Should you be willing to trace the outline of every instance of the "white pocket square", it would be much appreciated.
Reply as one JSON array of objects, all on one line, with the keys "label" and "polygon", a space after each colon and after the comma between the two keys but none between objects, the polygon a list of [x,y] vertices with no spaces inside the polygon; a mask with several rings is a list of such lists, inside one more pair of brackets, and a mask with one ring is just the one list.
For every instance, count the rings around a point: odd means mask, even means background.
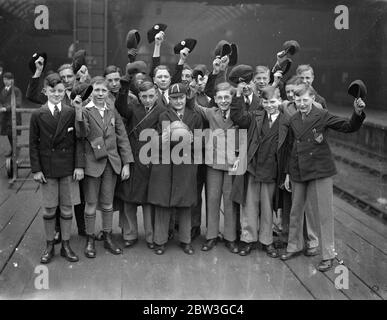
[{"label": "white pocket square", "polygon": [[74,127],[69,127],[67,131],[70,132],[74,130]]}]

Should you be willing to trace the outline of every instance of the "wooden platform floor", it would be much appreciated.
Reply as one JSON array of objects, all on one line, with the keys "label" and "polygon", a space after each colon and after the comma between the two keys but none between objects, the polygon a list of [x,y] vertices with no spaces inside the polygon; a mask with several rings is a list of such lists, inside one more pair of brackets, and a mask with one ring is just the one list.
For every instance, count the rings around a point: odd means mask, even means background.
[{"label": "wooden platform floor", "polygon": [[[18,182],[9,188],[4,165],[5,140],[0,136],[0,295],[0,299],[204,299],[374,299],[378,300],[387,299],[387,225],[381,221],[367,215],[338,198],[334,198],[335,220],[336,250],[349,270],[349,288],[340,290],[335,288],[335,279],[338,275],[332,270],[327,273],[321,273],[315,268],[319,261],[319,256],[311,258],[301,256],[286,262],[268,257],[260,250],[254,250],[250,256],[243,257],[229,253],[221,242],[211,252],[202,252],[200,248],[204,239],[203,235],[193,242],[196,252],[193,256],[185,255],[174,240],[168,245],[166,253],[162,256],[157,256],[145,246],[141,215],[139,215],[140,241],[133,249],[125,249],[122,255],[114,256],[104,250],[101,242],[97,243],[97,259],[87,259],[83,254],[85,240],[77,235],[74,222],[73,228],[72,247],[80,255],[80,261],[76,263],[69,263],[59,256],[60,245],[56,248],[57,255],[47,267],[49,272],[49,289],[35,289],[36,270],[45,242],[39,193],[37,184],[32,181]],[[117,226],[114,231],[118,242],[120,232]],[[30,171],[24,170],[20,175],[28,176]],[[116,212],[114,226],[118,224],[118,216]]]}]

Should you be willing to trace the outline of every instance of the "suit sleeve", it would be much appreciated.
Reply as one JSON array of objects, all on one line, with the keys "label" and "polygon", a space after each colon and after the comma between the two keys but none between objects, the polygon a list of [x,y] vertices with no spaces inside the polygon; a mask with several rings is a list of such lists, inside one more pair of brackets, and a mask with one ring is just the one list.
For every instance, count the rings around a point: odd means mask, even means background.
[{"label": "suit sleeve", "polygon": [[128,88],[120,88],[119,92],[115,101],[115,107],[120,115],[124,118],[128,120],[130,120],[133,114],[133,113],[132,109],[133,105],[131,105],[134,101],[132,98],[128,104],[128,95],[129,91]]},{"label": "suit sleeve", "polygon": [[250,125],[253,115],[244,110],[243,106],[244,100],[242,96],[240,97],[233,97],[232,102],[230,108],[230,117],[233,122],[241,128],[244,129],[248,129]]},{"label": "suit sleeve", "polygon": [[363,112],[359,115],[354,112],[349,120],[345,118],[338,116],[332,114],[328,112],[326,112],[326,126],[331,129],[337,131],[347,133],[355,132],[355,131],[359,130],[365,118],[365,113]]},{"label": "suit sleeve", "polygon": [[115,127],[117,146],[123,165],[134,162],[134,159],[130,143],[127,134],[124,124],[120,115],[117,110],[114,110],[116,120]]},{"label": "suit sleeve", "polygon": [[75,148],[75,168],[85,168],[85,138],[79,138],[75,137],[76,141]]},{"label": "suit sleeve", "polygon": [[83,108],[82,113],[78,114],[76,112],[75,124],[76,134],[78,138],[86,138],[88,135],[90,131],[89,123],[88,118],[88,113],[86,109],[84,109]]},{"label": "suit sleeve", "polygon": [[31,171],[32,173],[36,173],[42,171],[40,160],[40,130],[38,122],[38,111],[32,113],[30,120],[29,139],[29,151],[30,157]]},{"label": "suit sleeve", "polygon": [[152,79],[153,79],[154,75],[154,71],[156,67],[160,65],[160,57],[152,57],[151,67],[150,72],[149,74]]},{"label": "suit sleeve", "polygon": [[180,83],[182,81],[182,77],[183,65],[181,64],[176,64],[176,66],[171,80],[171,84]]},{"label": "suit sleeve", "polygon": [[42,87],[40,83],[40,78],[30,78],[26,92],[26,98],[30,101],[34,103],[41,104],[45,104],[47,101],[47,96],[46,96],[41,92],[42,88]]}]

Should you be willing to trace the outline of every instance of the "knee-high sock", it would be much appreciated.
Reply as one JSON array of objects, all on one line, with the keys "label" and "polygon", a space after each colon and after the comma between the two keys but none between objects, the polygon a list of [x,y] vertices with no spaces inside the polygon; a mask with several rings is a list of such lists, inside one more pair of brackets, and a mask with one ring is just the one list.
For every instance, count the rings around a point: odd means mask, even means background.
[{"label": "knee-high sock", "polygon": [[56,219],[55,210],[57,209],[53,208],[44,208],[44,212],[43,217],[44,227],[47,241],[52,241],[54,240],[55,232],[55,223],[56,225],[55,217]]},{"label": "knee-high sock", "polygon": [[61,211],[60,222],[61,230],[62,240],[70,240],[72,221],[73,216],[72,213],[72,207],[70,206],[61,206]]},{"label": "knee-high sock", "polygon": [[104,232],[108,232],[112,231],[113,217],[113,208],[108,208],[110,209],[103,208],[102,211],[102,228]]}]

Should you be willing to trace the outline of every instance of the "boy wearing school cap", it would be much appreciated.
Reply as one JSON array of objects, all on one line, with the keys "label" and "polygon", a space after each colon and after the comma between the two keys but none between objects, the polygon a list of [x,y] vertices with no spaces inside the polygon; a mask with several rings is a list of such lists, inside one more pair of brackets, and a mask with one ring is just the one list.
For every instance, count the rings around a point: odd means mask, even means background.
[{"label": "boy wearing school cap", "polygon": [[[154,241],[156,245],[155,254],[163,254],[168,240],[169,222],[172,214],[174,211],[179,221],[179,238],[181,247],[186,254],[193,254],[194,250],[191,244],[191,208],[196,204],[197,198],[197,183],[196,179],[197,169],[197,165],[193,161],[194,150],[193,145],[193,141],[184,140],[188,149],[183,149],[183,159],[176,155],[172,146],[171,136],[172,130],[168,129],[168,125],[173,124],[180,124],[180,130],[184,128],[192,133],[194,129],[199,129],[203,126],[200,115],[190,108],[186,107],[187,101],[187,88],[183,83],[172,84],[169,90],[170,101],[168,110],[162,113],[159,118],[159,139],[154,141],[160,144],[160,154],[153,155],[151,171],[148,192],[148,202],[155,206],[155,226]],[[180,164],[179,160],[184,160]]]},{"label": "boy wearing school cap", "polygon": [[[14,78],[13,74],[9,72],[5,72],[3,76],[3,83],[4,87],[0,91],[0,136],[7,136],[11,148],[9,152],[5,154],[6,157],[11,156],[12,152],[13,145],[12,134],[12,113],[11,108],[12,90],[15,95],[16,108],[20,108],[22,101],[22,94],[20,89],[14,85]],[[17,112],[16,124],[19,125],[21,124],[21,114]],[[17,134],[19,134],[19,130],[17,130]]]},{"label": "boy wearing school cap", "polygon": [[76,120],[77,136],[85,138],[85,180],[84,184],[85,200],[85,216],[87,239],[84,253],[87,258],[96,258],[95,241],[95,224],[97,204],[101,208],[103,232],[104,247],[109,250],[112,254],[120,254],[122,251],[114,242],[112,238],[113,204],[114,192],[117,176],[120,175],[122,180],[128,179],[130,174],[129,165],[133,160],[133,156],[131,148],[122,119],[118,112],[107,98],[108,92],[106,79],[102,77],[93,77],[91,84],[93,86],[92,99],[83,109],[80,100],[75,99],[74,104],[76,111]]},{"label": "boy wearing school cap", "polygon": [[274,246],[272,230],[273,224],[273,209],[277,209],[276,193],[279,175],[284,166],[284,154],[286,150],[287,123],[287,115],[278,111],[281,101],[279,90],[270,86],[262,89],[262,102],[264,111],[259,111],[254,114],[245,110],[243,104],[243,84],[239,84],[236,96],[231,106],[231,119],[241,128],[247,129],[247,154],[241,156],[247,156],[247,172],[242,176],[236,176],[233,186],[232,199],[241,205],[241,245],[239,254],[243,256],[249,254],[255,242],[259,240],[267,254],[273,258],[278,257],[278,253]]},{"label": "boy wearing school cap", "polygon": [[326,109],[317,109],[312,103],[315,98],[309,86],[303,86],[295,91],[295,101],[298,112],[291,117],[288,124],[289,130],[289,152],[286,170],[285,188],[292,191],[292,205],[290,214],[289,237],[286,252],[280,256],[282,260],[287,260],[301,253],[303,248],[303,232],[302,232],[305,202],[310,202],[313,214],[315,215],[321,237],[320,242],[322,259],[318,266],[318,270],[323,272],[328,270],[332,267],[335,256],[334,232],[333,197],[332,176],[337,173],[327,139],[327,129],[348,133],[359,130],[365,118],[364,110],[365,104],[361,98],[355,99],[353,115],[348,119],[330,114]]},{"label": "boy wearing school cap", "polygon": [[44,86],[48,101],[38,109],[33,112],[30,121],[30,143],[29,147],[31,167],[34,180],[40,183],[40,188],[42,197],[43,217],[46,236],[46,248],[41,257],[40,263],[49,263],[54,256],[55,252],[54,248],[55,218],[57,208],[60,208],[60,223],[62,242],[61,255],[71,262],[78,262],[78,257],[72,250],[69,243],[72,221],[72,206],[80,203],[80,199],[78,182],[84,178],[84,157],[82,145],[82,141],[76,138],[75,125],[75,109],[62,102],[65,94],[65,88],[59,75],[53,72],[44,79]]}]

